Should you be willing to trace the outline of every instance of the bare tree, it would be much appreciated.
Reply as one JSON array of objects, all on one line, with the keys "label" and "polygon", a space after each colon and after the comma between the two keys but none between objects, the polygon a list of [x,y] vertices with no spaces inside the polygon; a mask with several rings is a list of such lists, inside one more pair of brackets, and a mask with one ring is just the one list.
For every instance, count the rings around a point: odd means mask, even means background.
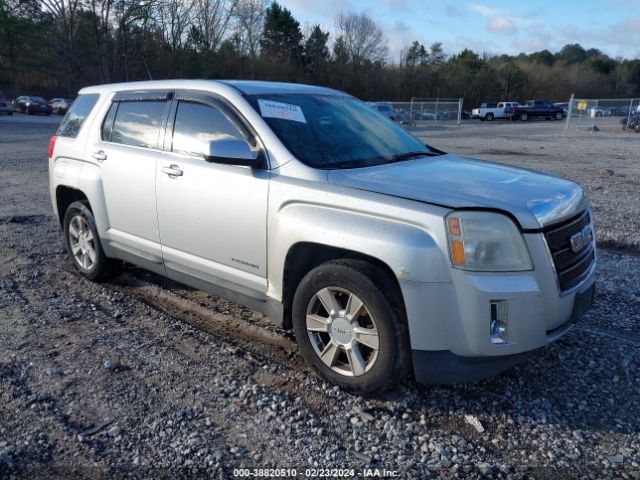
[{"label": "bare tree", "polygon": [[355,64],[360,64],[367,61],[372,62],[383,62],[386,60],[388,53],[387,43],[382,30],[373,19],[364,12],[360,14],[351,13],[347,14],[341,13],[336,17],[336,36],[342,50],[347,59]]},{"label": "bare tree", "polygon": [[129,76],[128,57],[132,41],[131,36],[131,30],[137,25],[141,24],[143,29],[147,29],[150,23],[150,19],[159,0],[117,0],[114,2],[113,17],[114,29],[113,64],[113,70],[112,75],[115,79],[119,71],[118,67],[121,63],[124,74],[124,80],[128,82]]},{"label": "bare tree", "polygon": [[236,33],[240,40],[240,51],[253,57],[257,56],[263,29],[264,18],[267,5],[267,0],[238,0],[235,11]]},{"label": "bare tree", "polygon": [[82,5],[80,0],[41,0],[42,6],[52,14],[56,21],[59,29],[65,41],[66,46],[68,47],[70,51],[73,49],[73,37],[77,26],[76,17],[79,9]]},{"label": "bare tree", "polygon": [[156,7],[158,18],[158,25],[162,33],[163,40],[173,53],[182,49],[187,40],[188,29],[193,25],[193,11],[196,6],[197,1],[171,0],[162,0]]},{"label": "bare tree", "polygon": [[236,10],[238,0],[195,0],[195,24],[198,35],[198,43],[202,51],[206,53],[215,52],[226,37],[233,16]]},{"label": "bare tree", "polygon": [[99,78],[101,82],[110,82],[110,71],[106,62],[107,52],[107,48],[106,44],[109,38],[111,26],[111,17],[113,6],[115,0],[89,0],[88,6],[93,15],[92,16],[93,30],[95,39],[96,51],[96,61],[98,68]]}]

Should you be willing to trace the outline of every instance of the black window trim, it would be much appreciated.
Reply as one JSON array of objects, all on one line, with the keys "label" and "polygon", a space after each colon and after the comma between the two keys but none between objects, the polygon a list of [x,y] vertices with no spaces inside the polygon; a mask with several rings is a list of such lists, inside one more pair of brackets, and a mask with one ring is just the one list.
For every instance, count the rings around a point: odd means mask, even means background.
[{"label": "black window trim", "polygon": [[[138,91],[121,91],[114,94],[111,100],[111,104],[104,115],[100,129],[100,137],[101,141],[126,147],[139,148],[150,150],[162,150],[168,116],[173,104],[174,91],[166,90],[140,90]],[[163,112],[157,138],[154,146],[129,145],[112,141],[113,126],[115,125],[115,120],[121,103],[148,102],[162,102],[166,102],[165,108]],[[118,104],[113,119],[108,140],[102,138],[102,130],[111,108],[116,103]]]}]

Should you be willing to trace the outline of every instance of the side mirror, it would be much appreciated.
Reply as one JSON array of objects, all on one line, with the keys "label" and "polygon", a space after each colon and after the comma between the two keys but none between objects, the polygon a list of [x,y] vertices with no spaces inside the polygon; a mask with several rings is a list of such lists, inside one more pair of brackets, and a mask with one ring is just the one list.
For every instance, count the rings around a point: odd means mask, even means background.
[{"label": "side mirror", "polygon": [[210,141],[205,143],[203,156],[207,162],[233,165],[246,166],[253,168],[259,167],[260,161],[260,156],[258,152],[252,151],[249,143],[241,139],[230,138],[228,139],[219,139]]}]

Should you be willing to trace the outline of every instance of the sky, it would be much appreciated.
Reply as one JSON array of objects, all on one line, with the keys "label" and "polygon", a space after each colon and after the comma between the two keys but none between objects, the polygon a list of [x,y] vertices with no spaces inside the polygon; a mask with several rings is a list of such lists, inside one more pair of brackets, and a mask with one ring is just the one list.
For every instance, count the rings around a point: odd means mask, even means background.
[{"label": "sky", "polygon": [[555,52],[568,43],[579,43],[585,48],[597,48],[613,57],[640,58],[640,0],[496,0],[490,1],[408,0],[280,0],[303,26],[319,24],[324,30],[333,31],[337,12],[366,12],[382,27],[388,42],[390,61],[397,62],[403,49],[416,39],[427,46],[434,42],[442,42],[445,52],[450,55],[469,48],[479,53],[502,54],[529,53],[545,49]]}]

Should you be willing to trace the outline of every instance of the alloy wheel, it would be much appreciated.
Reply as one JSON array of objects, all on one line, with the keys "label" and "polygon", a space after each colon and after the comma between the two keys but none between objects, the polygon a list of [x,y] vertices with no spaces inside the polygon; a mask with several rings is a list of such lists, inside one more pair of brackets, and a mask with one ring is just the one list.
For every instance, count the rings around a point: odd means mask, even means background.
[{"label": "alloy wheel", "polygon": [[314,350],[323,363],[337,373],[349,377],[356,377],[364,374],[372,368],[377,359],[380,345],[377,325],[369,310],[359,297],[344,288],[336,287],[327,287],[318,291],[311,299],[308,305],[306,319],[307,332]]},{"label": "alloy wheel", "polygon": [[93,234],[87,222],[82,215],[79,214],[72,217],[69,223],[68,233],[69,237],[69,243],[72,254],[78,266],[85,270],[89,270],[95,265],[97,257],[95,241]]}]

